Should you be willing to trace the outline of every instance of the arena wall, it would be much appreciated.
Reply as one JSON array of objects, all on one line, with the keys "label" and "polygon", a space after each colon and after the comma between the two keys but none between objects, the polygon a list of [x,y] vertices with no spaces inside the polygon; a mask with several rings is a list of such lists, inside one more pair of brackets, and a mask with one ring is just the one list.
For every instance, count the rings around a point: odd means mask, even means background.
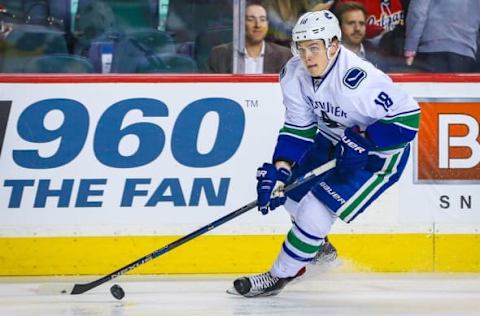
[{"label": "arena wall", "polygon": [[[284,109],[277,76],[13,76],[0,76],[0,276],[103,274],[111,272],[239,208],[255,199],[255,170],[262,162],[270,160],[278,131],[282,125]],[[352,224],[336,223],[330,235],[346,271],[427,271],[480,272],[480,128],[480,76],[452,75],[392,75],[393,79],[418,100],[422,108],[421,128],[407,167],[399,183],[390,189]],[[286,211],[279,209],[265,217],[253,210],[133,271],[132,274],[195,273],[251,273],[268,269],[277,252],[290,225]]]}]

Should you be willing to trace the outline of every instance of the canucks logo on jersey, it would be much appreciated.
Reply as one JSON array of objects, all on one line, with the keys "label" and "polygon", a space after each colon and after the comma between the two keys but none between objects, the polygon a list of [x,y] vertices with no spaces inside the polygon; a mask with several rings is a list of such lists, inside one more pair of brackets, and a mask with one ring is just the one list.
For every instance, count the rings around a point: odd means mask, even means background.
[{"label": "canucks logo on jersey", "polygon": [[287,65],[283,66],[281,70],[279,75],[280,79],[280,81],[283,79],[286,73],[286,66]]},{"label": "canucks logo on jersey", "polygon": [[343,79],[343,82],[348,88],[353,89],[357,88],[362,81],[362,80],[366,78],[367,76],[366,72],[359,68],[355,67],[350,69],[349,69]]}]

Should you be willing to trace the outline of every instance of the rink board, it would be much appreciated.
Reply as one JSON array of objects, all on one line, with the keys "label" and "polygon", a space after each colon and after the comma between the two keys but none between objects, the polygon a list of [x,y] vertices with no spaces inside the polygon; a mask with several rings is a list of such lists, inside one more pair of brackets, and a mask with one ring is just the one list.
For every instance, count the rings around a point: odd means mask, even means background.
[{"label": "rink board", "polygon": [[[40,275],[101,274],[110,272],[153,251],[242,206],[255,198],[254,169],[264,161],[269,161],[283,117],[280,90],[275,76],[150,76],[142,77],[120,76],[103,77],[87,76],[6,76],[0,78],[0,241],[0,275]],[[331,235],[347,271],[480,271],[479,214],[480,144],[478,124],[480,120],[480,76],[401,76],[392,77],[420,102],[422,109],[422,125],[404,174],[398,184],[391,188],[352,224],[336,223]],[[188,243],[137,269],[132,273],[237,273],[262,271],[269,268],[290,226],[288,215],[282,209],[264,217],[252,211]]]},{"label": "rink board", "polygon": [[[342,272],[480,272],[480,257],[479,236],[472,234],[438,234],[434,236],[426,234],[342,234],[330,236],[338,249]],[[0,238],[0,249],[9,255],[1,263],[1,275],[84,275],[107,274],[175,240],[178,236],[166,236],[158,237],[89,237],[67,238],[58,237],[20,238]],[[250,236],[204,236],[161,256],[145,265],[134,270],[132,274],[180,274],[203,273],[209,274],[224,273],[252,273],[264,271],[269,269],[280,247],[284,237],[280,235],[254,235]]]}]

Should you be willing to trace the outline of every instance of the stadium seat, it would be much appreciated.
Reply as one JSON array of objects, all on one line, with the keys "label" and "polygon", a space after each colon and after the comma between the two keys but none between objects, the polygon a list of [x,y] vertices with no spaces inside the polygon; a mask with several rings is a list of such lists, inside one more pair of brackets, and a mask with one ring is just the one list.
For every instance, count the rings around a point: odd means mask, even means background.
[{"label": "stadium seat", "polygon": [[46,0],[23,0],[23,8],[25,16],[25,23],[30,24],[45,25],[49,25],[49,9],[48,4]]},{"label": "stadium seat", "polygon": [[206,30],[232,28],[233,24],[233,0],[204,0],[200,1],[190,0],[170,0],[165,25],[165,31],[169,33],[174,38],[177,48],[177,53],[182,53],[194,57],[195,47],[195,41],[198,35]]},{"label": "stadium seat", "polygon": [[144,30],[133,31],[126,34],[126,39],[132,42],[135,46],[144,51],[156,53],[175,53],[175,47],[174,42],[170,35],[164,32],[153,30],[144,29]]},{"label": "stadium seat", "polygon": [[48,0],[48,6],[51,23],[59,28],[68,34],[71,32],[71,0]]},{"label": "stadium seat", "polygon": [[233,0],[204,0],[200,1],[196,0],[171,0],[169,7],[166,24],[166,31],[174,34],[174,38],[177,43],[192,41],[193,43],[199,33],[207,29],[211,29],[232,27],[233,23]]},{"label": "stadium seat", "polygon": [[101,60],[103,52],[107,46],[112,55],[112,59],[111,72],[122,73],[131,73],[136,72],[136,65],[139,59],[147,59],[149,56],[157,54],[175,54],[175,46],[172,39],[167,33],[150,29],[142,29],[144,30],[133,31],[126,34],[110,34],[102,36],[94,40],[89,48],[88,55],[97,72],[101,72],[102,66]]},{"label": "stadium seat", "polygon": [[3,15],[2,19],[7,18],[11,22],[22,24],[26,23],[31,24],[48,25],[48,5],[47,0],[1,0],[0,3],[2,5]]},{"label": "stadium seat", "polygon": [[103,0],[111,7],[117,22],[117,25],[120,31],[128,32],[129,30],[133,30],[145,28],[156,28],[154,15],[158,12],[151,12],[151,7],[150,0]]},{"label": "stadium seat", "polygon": [[194,60],[188,56],[176,54],[165,53],[163,54],[156,54],[152,55],[145,59],[139,59],[135,65],[135,73],[195,73],[198,71],[197,66]]},{"label": "stadium seat", "polygon": [[93,73],[94,69],[92,65],[88,59],[80,56],[64,54],[58,55],[47,55],[34,58],[28,61],[25,65],[23,71],[25,73]]},{"label": "stadium seat", "polygon": [[86,56],[92,41],[97,38],[112,33],[118,32],[115,17],[113,11],[110,6],[103,1],[84,0],[80,0],[78,4],[78,9],[75,16],[73,29],[74,45],[74,53],[78,55],[82,55]]},{"label": "stadium seat", "polygon": [[75,39],[74,52],[77,54],[86,56],[88,48],[93,40],[104,35],[135,32],[146,29],[156,30],[158,23],[158,11],[154,11],[158,6],[154,6],[151,0],[138,0],[134,1],[126,0],[100,0],[96,1],[90,0],[79,0],[78,7],[75,17],[73,30]]},{"label": "stadium seat", "polygon": [[197,63],[200,72],[208,72],[208,60],[211,50],[214,46],[219,45],[225,43],[232,42],[233,38],[233,32],[232,28],[226,28],[220,29],[206,30],[198,34],[198,35],[195,41],[195,48],[194,57]]},{"label": "stadium seat", "polygon": [[2,10],[5,15],[1,18],[6,17],[10,17],[13,19],[19,19],[20,22],[21,18],[22,20],[24,15],[23,4],[21,1],[15,0],[2,0],[0,3],[2,6]]},{"label": "stadium seat", "polygon": [[25,64],[29,59],[40,56],[50,54],[64,54],[68,53],[65,37],[65,33],[57,30],[53,30],[43,26],[33,25],[16,25],[6,38],[0,41],[1,71],[8,73],[22,72]]}]

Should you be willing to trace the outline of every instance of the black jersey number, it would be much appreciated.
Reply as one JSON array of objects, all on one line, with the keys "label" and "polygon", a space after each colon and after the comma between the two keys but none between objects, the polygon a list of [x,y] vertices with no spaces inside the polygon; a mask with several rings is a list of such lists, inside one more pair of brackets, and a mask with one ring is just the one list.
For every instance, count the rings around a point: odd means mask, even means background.
[{"label": "black jersey number", "polygon": [[330,118],[326,112],[322,111],[321,110],[322,115],[322,119],[327,127],[331,128],[335,128],[339,127],[339,123],[331,119]]}]

